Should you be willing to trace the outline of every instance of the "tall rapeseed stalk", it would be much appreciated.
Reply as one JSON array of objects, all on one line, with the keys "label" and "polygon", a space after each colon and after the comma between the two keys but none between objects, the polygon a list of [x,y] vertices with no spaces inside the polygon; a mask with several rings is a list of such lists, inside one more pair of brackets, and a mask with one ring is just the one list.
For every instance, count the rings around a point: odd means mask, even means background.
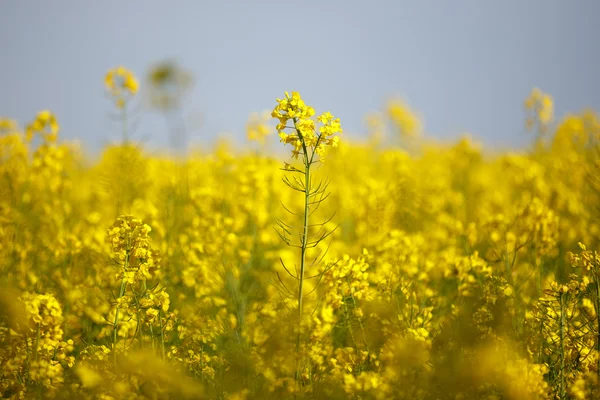
[{"label": "tall rapeseed stalk", "polygon": [[[282,263],[287,273],[297,281],[297,291],[289,290],[279,276],[279,287],[283,293],[290,297],[296,297],[298,317],[297,324],[296,351],[297,360],[296,371],[296,380],[300,380],[299,367],[301,356],[302,326],[304,301],[305,281],[311,278],[306,276],[307,262],[307,250],[315,247],[333,232],[325,230],[325,225],[331,218],[321,223],[315,224],[310,224],[310,217],[328,195],[327,189],[329,181],[315,183],[311,174],[315,165],[322,160],[328,147],[337,147],[339,140],[338,134],[343,133],[339,119],[333,117],[330,112],[325,112],[314,120],[315,110],[304,103],[298,92],[292,92],[291,97],[287,91],[283,99],[277,99],[278,104],[272,112],[272,117],[279,120],[277,127],[281,141],[293,147],[292,154],[294,158],[302,160],[302,167],[298,168],[286,162],[283,170],[294,176],[290,179],[287,175],[283,178],[283,182],[292,189],[302,194],[303,198],[303,209],[301,213],[293,213],[286,207],[287,211],[295,215],[300,215],[302,222],[300,232],[292,232],[293,228],[282,221],[278,221],[278,232],[283,241],[288,245],[300,249],[300,267],[294,274]],[[317,256],[311,265],[315,265],[320,260]],[[324,272],[313,276],[320,279]],[[297,236],[298,242],[291,239]]]}]

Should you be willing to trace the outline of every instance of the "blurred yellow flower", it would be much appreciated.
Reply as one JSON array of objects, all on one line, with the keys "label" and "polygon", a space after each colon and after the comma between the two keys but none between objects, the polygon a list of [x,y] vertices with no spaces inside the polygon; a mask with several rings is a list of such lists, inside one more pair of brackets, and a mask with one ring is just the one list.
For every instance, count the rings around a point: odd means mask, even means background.
[{"label": "blurred yellow flower", "polygon": [[45,141],[50,143],[56,141],[58,135],[59,129],[59,125],[55,116],[55,115],[48,110],[43,110],[38,113],[35,120],[28,125],[26,129],[26,135],[28,140],[31,140],[35,134],[39,134],[43,139]]},{"label": "blurred yellow flower", "polygon": [[393,99],[388,102],[386,111],[391,120],[398,129],[402,137],[417,137],[422,134],[423,126],[421,121],[405,102],[399,99]]},{"label": "blurred yellow flower", "polygon": [[524,102],[524,106],[528,113],[526,124],[527,128],[530,129],[534,126],[537,121],[540,125],[540,129],[545,129],[544,127],[552,121],[554,108],[552,96],[543,92],[539,88],[534,88]]},{"label": "blurred yellow flower", "polygon": [[252,113],[246,125],[246,131],[248,140],[256,141],[262,144],[267,136],[273,133],[273,129],[268,125],[269,119],[269,112],[264,112],[260,114],[258,113]]},{"label": "blurred yellow flower", "polygon": [[123,66],[120,66],[109,70],[106,74],[104,80],[106,89],[110,95],[114,97],[117,105],[120,109],[124,107],[128,99],[137,93],[139,88],[139,84],[134,74]]}]

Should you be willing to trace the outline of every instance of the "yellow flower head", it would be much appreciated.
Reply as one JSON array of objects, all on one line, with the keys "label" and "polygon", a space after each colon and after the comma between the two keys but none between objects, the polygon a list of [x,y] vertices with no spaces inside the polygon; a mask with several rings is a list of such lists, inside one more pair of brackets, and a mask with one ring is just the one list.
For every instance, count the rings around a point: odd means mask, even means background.
[{"label": "yellow flower head", "polygon": [[122,66],[116,68],[110,69],[105,76],[105,86],[107,90],[115,99],[116,103],[119,108],[123,108],[127,100],[138,92],[139,84],[134,74]]},{"label": "yellow flower head", "polygon": [[0,117],[0,133],[11,133],[17,131],[18,127],[17,122],[14,120],[8,118]]},{"label": "yellow flower head", "polygon": [[264,143],[265,137],[273,133],[272,128],[268,124],[269,115],[267,111],[266,113],[259,114],[257,113],[252,113],[247,123],[246,128],[247,136],[248,140]]},{"label": "yellow flower head", "polygon": [[553,100],[551,96],[543,92],[539,88],[534,88],[523,104],[529,114],[527,119],[526,124],[529,129],[534,125],[536,121],[543,127],[551,122],[553,118]]},{"label": "yellow flower head", "polygon": [[39,112],[34,121],[27,126],[26,131],[27,140],[31,140],[34,134],[39,134],[45,141],[50,143],[56,141],[59,130],[59,125],[56,118],[54,114],[47,110],[44,110]]},{"label": "yellow flower head", "polygon": [[[301,154],[305,154],[310,157],[310,155],[315,153],[320,156],[324,156],[326,146],[336,147],[339,142],[339,138],[334,134],[338,133],[341,134],[342,130],[339,118],[335,118],[331,113],[327,112],[318,117],[316,121],[311,118],[315,114],[315,110],[310,106],[306,105],[298,92],[292,92],[291,96],[286,91],[284,99],[277,99],[278,104],[274,109],[270,116],[279,120],[277,127],[281,141],[286,144],[291,144],[294,148],[292,152],[293,156],[296,157]],[[316,127],[316,122],[322,124],[317,131]],[[292,133],[285,133],[286,128]],[[311,151],[309,155],[305,153]]]},{"label": "yellow flower head", "polygon": [[124,215],[117,218],[113,225],[107,231],[106,241],[111,247],[112,253],[121,266],[117,274],[119,279],[126,278],[129,283],[137,282],[147,278],[154,274],[159,267],[159,253],[152,247],[149,233],[151,229],[149,225],[145,224],[140,220],[130,215]]},{"label": "yellow flower head", "polygon": [[160,110],[168,110],[179,106],[184,97],[193,85],[193,77],[192,73],[184,69],[175,62],[167,60],[159,63],[151,68],[146,79],[148,91],[149,99],[152,105]]},{"label": "yellow flower head", "polygon": [[401,100],[396,99],[389,102],[387,108],[387,112],[392,121],[399,130],[402,137],[416,137],[421,135],[423,128],[422,123],[416,114]]}]

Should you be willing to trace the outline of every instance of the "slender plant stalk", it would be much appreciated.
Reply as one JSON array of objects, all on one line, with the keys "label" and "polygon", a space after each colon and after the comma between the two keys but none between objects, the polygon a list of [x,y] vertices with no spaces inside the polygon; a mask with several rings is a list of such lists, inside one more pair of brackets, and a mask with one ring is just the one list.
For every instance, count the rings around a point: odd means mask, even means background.
[{"label": "slender plant stalk", "polygon": [[[296,128],[296,130],[303,143],[303,149],[304,153],[303,158],[305,169],[304,200],[303,223],[303,232],[301,238],[301,261],[299,277],[298,302],[298,328],[296,346],[297,359],[296,376],[296,380],[300,381],[299,360],[300,362],[302,328],[303,306],[303,292],[305,269],[306,251],[308,243],[309,216],[310,208],[310,169],[312,161],[312,157],[309,159],[306,146],[305,145],[300,130]],[[294,125],[296,125],[297,120],[294,120]]]},{"label": "slender plant stalk", "polygon": [[[117,305],[116,307],[114,323],[113,324],[113,360],[116,368],[116,366],[117,362],[116,357],[117,331],[119,319],[119,306]],[[121,286],[119,294],[117,301],[124,295],[126,284],[124,277],[121,282]]]},{"label": "slender plant stalk", "polygon": [[[117,362],[116,350],[117,338],[117,333],[119,318],[119,311],[118,300],[125,294],[126,284],[125,277],[123,277],[121,281],[121,285],[118,297],[117,298],[117,304],[115,313],[115,317],[113,325],[113,360],[116,368]],[[129,249],[130,245],[128,242],[126,253],[124,267],[125,272],[129,266]]]},{"label": "slender plant stalk", "polygon": [[125,144],[129,144],[128,122],[127,119],[127,105],[125,104],[123,105],[122,120],[122,125],[123,143]]},{"label": "slender plant stalk", "polygon": [[139,343],[140,347],[143,351],[143,333],[142,324],[141,311],[139,301],[135,291],[134,292],[134,297],[135,301],[137,318],[136,331],[139,338]]},{"label": "slender plant stalk", "polygon": [[164,362],[165,358],[165,350],[164,331],[162,321],[161,311],[159,310],[158,316],[159,316],[160,331],[161,343],[161,353],[162,359]]},{"label": "slender plant stalk", "polygon": [[201,376],[201,382],[204,382],[204,369],[203,356],[204,352],[203,350],[204,346],[202,344],[201,346],[200,362],[201,368],[201,372],[200,370]]},{"label": "slender plant stalk", "polygon": [[36,337],[34,351],[34,360],[36,360],[37,362],[38,356],[38,352],[40,336],[40,325],[39,323],[37,324]]},{"label": "slender plant stalk", "polygon": [[560,306],[560,390],[559,397],[561,400],[566,398],[565,377],[565,327],[565,320],[564,297],[564,293],[561,292],[559,296]]},{"label": "slender plant stalk", "polygon": [[[306,184],[305,199],[303,221],[303,229],[301,249],[301,260],[299,281],[298,302],[298,309],[299,321],[301,324],[303,311],[303,290],[305,267],[306,253],[308,233],[309,213],[309,189],[308,191],[310,176],[310,166],[308,163],[305,168],[305,186]],[[300,340],[300,329],[298,333],[297,350],[299,352]]]},{"label": "slender plant stalk", "polygon": [[[301,371],[304,299],[304,281],[318,276],[319,280],[326,271],[312,277],[305,278],[307,266],[307,249],[316,247],[334,231],[327,232],[325,226],[333,217],[320,224],[313,225],[309,223],[310,216],[328,196],[327,190],[328,182],[320,182],[312,189],[311,167],[314,163],[319,162],[324,150],[325,145],[337,145],[338,137],[331,138],[334,134],[342,132],[338,119],[334,119],[330,113],[325,113],[316,119],[323,125],[317,132],[314,125],[315,121],[310,119],[314,113],[314,109],[305,105],[301,99],[298,92],[292,92],[292,97],[286,92],[286,100],[277,99],[279,105],[273,110],[272,117],[279,119],[278,129],[283,142],[294,145],[293,155],[296,159],[301,154],[305,170],[298,169],[286,163],[285,171],[304,174],[304,182],[295,176],[292,183],[287,177],[283,178],[283,182],[292,189],[304,194],[304,202],[302,218],[303,223],[300,232],[291,233],[295,228],[281,221],[277,221],[280,229],[276,231],[286,244],[292,247],[301,248],[300,269],[293,275],[281,260],[284,270],[298,283],[297,292],[289,289],[278,274],[279,281],[276,285],[281,295],[297,301],[296,362],[296,369],[295,373],[297,394],[301,383]],[[314,240],[309,239],[310,228],[316,226],[322,227],[314,234],[319,237]],[[300,239],[300,245],[291,242],[290,236],[297,234]],[[289,128],[294,130],[296,134],[290,135],[282,131]],[[293,127],[285,125],[289,120],[293,121]],[[293,215],[300,215],[287,209],[284,204],[286,211]],[[315,265],[318,261],[319,255],[310,265]]]},{"label": "slender plant stalk", "polygon": [[597,330],[596,335],[596,346],[597,368],[597,373],[600,378],[600,287],[598,273],[596,269],[594,272],[594,280],[596,291],[595,307],[596,313],[596,326]]},{"label": "slender plant stalk", "polygon": [[29,345],[29,339],[25,337],[25,344],[27,352],[27,375],[26,382],[28,388],[31,381],[30,374],[32,359],[31,351]]},{"label": "slender plant stalk", "polygon": [[350,312],[346,303],[345,299],[342,300],[342,301],[344,312],[344,317],[348,331],[350,335],[354,349],[358,352],[358,347],[355,338],[350,319]]},{"label": "slender plant stalk", "polygon": [[[369,350],[369,348],[366,337],[366,334],[363,323],[361,318],[358,318],[358,322],[362,333],[363,338],[363,342],[368,352]],[[353,303],[354,309],[358,308],[357,307],[357,304],[355,299],[352,293],[351,292],[350,297]]]},{"label": "slender plant stalk", "polygon": [[[151,322],[149,328],[150,332],[152,349],[152,354],[154,355],[156,354],[155,345],[154,334],[153,329],[153,325]],[[147,290],[147,284],[145,278],[142,282],[144,294],[145,297]]]}]

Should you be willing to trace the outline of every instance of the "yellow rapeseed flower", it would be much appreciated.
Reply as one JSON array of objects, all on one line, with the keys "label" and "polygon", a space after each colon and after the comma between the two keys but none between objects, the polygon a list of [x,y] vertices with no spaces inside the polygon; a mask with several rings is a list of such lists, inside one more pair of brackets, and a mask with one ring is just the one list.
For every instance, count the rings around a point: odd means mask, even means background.
[{"label": "yellow rapeseed flower", "polygon": [[[281,141],[286,144],[291,144],[294,148],[292,153],[295,158],[300,154],[304,154],[309,150],[321,156],[325,153],[326,146],[336,147],[339,142],[339,138],[334,134],[341,134],[342,130],[339,118],[335,118],[328,111],[317,118],[317,120],[321,125],[317,133],[316,127],[316,123],[312,118],[315,113],[314,107],[306,105],[298,92],[292,92],[291,96],[285,91],[285,97],[281,99],[277,99],[278,104],[270,115],[280,121],[277,127]],[[285,132],[286,128],[290,133]]]},{"label": "yellow rapeseed flower", "polygon": [[45,142],[55,142],[57,138],[59,130],[59,125],[55,116],[55,115],[48,110],[43,110],[38,113],[35,120],[28,125],[26,129],[26,135],[28,140],[31,140],[35,134],[39,134]]},{"label": "yellow rapeseed flower", "polygon": [[246,131],[248,140],[255,141],[260,143],[264,143],[265,137],[273,133],[272,128],[268,125],[269,113],[264,111],[262,114],[252,113],[246,125]]},{"label": "yellow rapeseed flower", "polygon": [[104,79],[105,87],[109,94],[114,97],[117,105],[120,109],[124,107],[128,99],[135,95],[139,89],[139,84],[134,74],[123,66],[119,66],[119,67],[111,69],[107,72]]},{"label": "yellow rapeseed flower", "polygon": [[554,109],[552,97],[546,93],[537,88],[534,88],[524,102],[524,106],[529,115],[526,122],[527,128],[530,130],[537,121],[542,127],[552,122]]},{"label": "yellow rapeseed flower", "polygon": [[399,130],[402,137],[416,137],[421,135],[423,127],[422,123],[416,114],[410,109],[406,103],[398,99],[390,100],[387,106],[387,111],[388,115],[392,121]]}]

